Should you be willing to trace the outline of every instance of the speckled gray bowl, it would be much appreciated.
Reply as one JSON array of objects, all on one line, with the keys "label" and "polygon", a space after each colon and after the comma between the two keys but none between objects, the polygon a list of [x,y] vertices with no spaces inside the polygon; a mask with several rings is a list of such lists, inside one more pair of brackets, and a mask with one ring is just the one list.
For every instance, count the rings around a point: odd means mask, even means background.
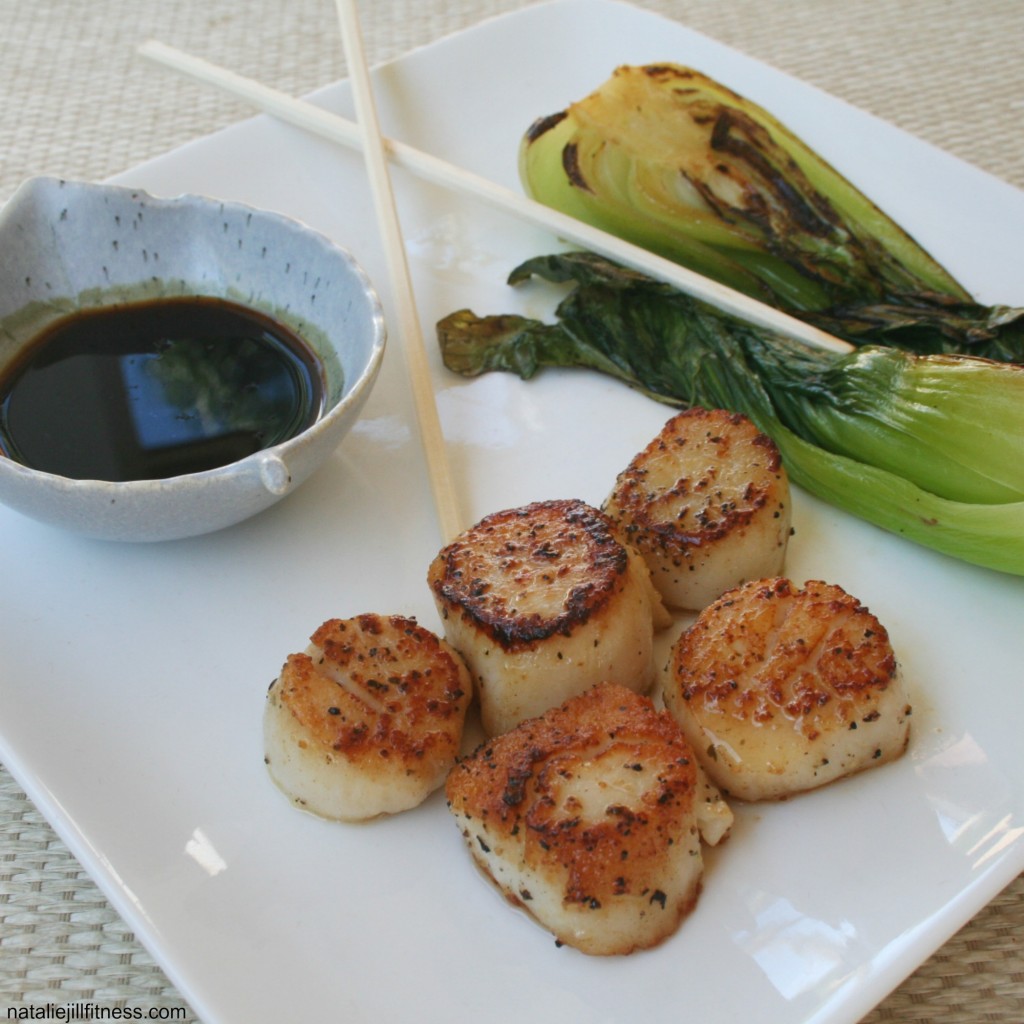
[{"label": "speckled gray bowl", "polygon": [[223,297],[267,313],[293,330],[317,351],[326,369],[326,410],[315,424],[292,439],[215,470],[152,481],[118,482],[71,479],[32,470],[0,455],[0,501],[34,519],[93,537],[127,541],[161,541],[197,535],[230,526],[264,509],[294,490],[331,454],[358,415],[376,379],[386,343],[381,305],[366,275],[346,251],[301,224],[280,215],[197,196],[161,199],[127,188],[35,178],[26,182],[0,212],[0,371],[48,323],[82,308],[170,296],[199,295]]}]

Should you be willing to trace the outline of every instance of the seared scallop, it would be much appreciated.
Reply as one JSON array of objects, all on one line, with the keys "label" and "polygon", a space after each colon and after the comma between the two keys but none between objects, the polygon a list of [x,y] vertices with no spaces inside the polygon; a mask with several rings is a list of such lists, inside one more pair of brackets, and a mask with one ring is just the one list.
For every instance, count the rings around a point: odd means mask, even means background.
[{"label": "seared scallop", "polygon": [[449,642],[461,653],[471,671],[480,702],[482,724],[488,735],[500,734],[604,680],[612,680],[644,693],[654,680],[653,641],[656,617],[661,627],[669,620],[640,556],[621,542],[611,521],[598,510],[576,499],[540,502],[490,514],[440,551],[428,569],[428,578]]},{"label": "seared scallop", "polygon": [[264,717],[265,758],[271,778],[294,803],[322,817],[348,821],[364,820],[414,807],[442,785],[459,752],[465,718],[472,692],[471,676],[457,653],[443,640],[409,617],[365,614],[349,620],[329,619],[314,633],[307,651],[290,655],[268,692]]},{"label": "seared scallop", "polygon": [[695,809],[698,784],[696,763],[688,743],[669,714],[657,711],[649,699],[619,685],[602,684],[486,743],[452,769],[446,787],[449,806],[477,863],[511,903],[525,909],[563,944],[594,955],[624,954],[656,945],[677,929],[699,897],[703,866]]},{"label": "seared scallop", "polygon": [[727,795],[747,800],[775,799],[819,787],[847,775],[894,760],[907,748],[911,708],[886,629],[866,607],[838,586],[811,580],[801,590],[783,577],[750,582],[728,592],[706,609],[674,644],[663,694],[665,703],[688,737],[709,776]]},{"label": "seared scallop", "polygon": [[781,574],[791,530],[789,481],[775,443],[744,416],[723,411],[693,408],[671,418],[653,441],[621,473],[603,509],[622,526],[626,537],[648,562],[654,583],[668,606],[700,610],[726,590],[746,580]]}]

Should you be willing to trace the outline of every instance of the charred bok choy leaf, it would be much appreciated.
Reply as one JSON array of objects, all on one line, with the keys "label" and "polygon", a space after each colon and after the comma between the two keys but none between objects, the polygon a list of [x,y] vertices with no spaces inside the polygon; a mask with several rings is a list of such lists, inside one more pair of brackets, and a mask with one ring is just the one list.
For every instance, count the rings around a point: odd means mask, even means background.
[{"label": "charred bok choy leaf", "polygon": [[919,352],[960,352],[1011,362],[1024,362],[1024,309],[982,305],[887,215],[767,111],[697,71],[671,64],[620,67],[606,84],[564,111],[535,121],[520,146],[520,176],[527,193],[534,199],[648,249],[857,344],[889,344]]},{"label": "charred bok choy leaf", "polygon": [[792,480],[824,500],[915,542],[975,564],[1024,576],[1024,367],[970,357],[914,354],[886,346],[866,346],[846,354],[827,351],[740,321],[655,280],[587,252],[533,258],[511,272],[513,285],[534,276],[571,286],[550,324],[514,315],[479,317],[467,310],[455,312],[438,323],[438,337],[446,367],[468,377],[501,369],[528,379],[544,367],[588,367],[612,375],[656,399],[674,405],[716,407],[746,414],[777,443]]}]

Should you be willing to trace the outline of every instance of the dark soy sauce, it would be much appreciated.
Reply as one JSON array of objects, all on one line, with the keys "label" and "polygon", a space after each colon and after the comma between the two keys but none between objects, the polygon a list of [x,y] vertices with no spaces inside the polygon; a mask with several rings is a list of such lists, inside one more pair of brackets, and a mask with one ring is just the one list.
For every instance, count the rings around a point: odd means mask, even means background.
[{"label": "dark soy sauce", "polygon": [[322,413],[323,371],[319,359],[300,338],[268,316],[227,301],[205,297],[184,297],[97,308],[77,313],[49,325],[0,376],[0,449],[6,456],[32,468],[76,479],[121,481],[164,478],[216,468],[286,440],[310,426]]}]

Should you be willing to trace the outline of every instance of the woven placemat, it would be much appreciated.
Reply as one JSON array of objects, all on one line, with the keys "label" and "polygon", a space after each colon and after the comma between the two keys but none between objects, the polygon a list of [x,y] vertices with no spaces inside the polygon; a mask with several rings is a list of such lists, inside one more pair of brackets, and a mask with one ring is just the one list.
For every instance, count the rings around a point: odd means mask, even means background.
[{"label": "woven placemat", "polygon": [[[46,173],[97,181],[250,114],[250,109],[137,59],[135,47],[153,37],[300,95],[345,75],[333,4],[325,0],[98,0],[72,5],[63,0],[0,0],[0,202],[28,175]],[[1024,66],[1019,51],[1024,32],[1024,3],[1015,0],[649,0],[638,5],[659,11],[865,108],[1016,185],[1024,188],[1024,154],[1018,126],[1024,117]],[[177,991],[5,770],[0,767],[0,1008],[82,1002],[160,1010],[169,1019],[196,1020]],[[874,1011],[863,1024],[893,1021],[938,1024],[1019,1024],[1024,1018],[1024,884],[1018,879]],[[363,28],[371,61],[384,60],[494,14],[526,6],[519,0],[376,0],[363,5]]]}]

